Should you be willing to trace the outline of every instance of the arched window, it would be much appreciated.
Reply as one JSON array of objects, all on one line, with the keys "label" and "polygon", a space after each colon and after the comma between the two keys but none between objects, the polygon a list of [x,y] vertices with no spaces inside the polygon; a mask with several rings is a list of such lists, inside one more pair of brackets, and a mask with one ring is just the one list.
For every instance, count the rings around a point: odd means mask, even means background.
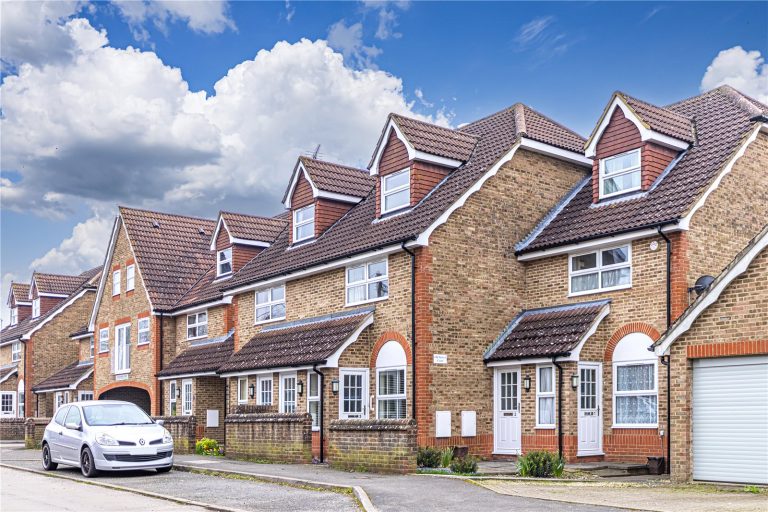
[{"label": "arched window", "polygon": [[635,332],[627,335],[620,340],[613,351],[613,407],[614,413],[613,428],[657,428],[658,406],[658,382],[657,359],[654,353],[648,350],[654,341],[644,333]]},{"label": "arched window", "polygon": [[377,356],[376,363],[377,391],[377,418],[392,418],[401,419],[406,417],[406,394],[405,389],[406,361],[406,355],[401,345],[396,341],[388,341],[381,348]]},{"label": "arched window", "polygon": [[18,382],[17,395],[18,400],[17,403],[17,413],[19,418],[25,418],[25,401],[24,380],[22,379]]}]

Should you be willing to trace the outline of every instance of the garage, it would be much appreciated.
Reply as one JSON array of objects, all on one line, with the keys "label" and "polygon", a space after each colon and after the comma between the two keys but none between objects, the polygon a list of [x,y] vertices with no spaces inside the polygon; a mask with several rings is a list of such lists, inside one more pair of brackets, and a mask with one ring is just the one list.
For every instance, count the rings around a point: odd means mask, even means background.
[{"label": "garage", "polygon": [[114,400],[125,401],[133,403],[150,415],[151,410],[151,401],[149,393],[145,390],[139,388],[128,386],[121,386],[106,391],[100,394],[99,400]]},{"label": "garage", "polygon": [[693,478],[698,480],[745,483],[768,484],[768,356],[697,359],[693,363],[692,446]]}]

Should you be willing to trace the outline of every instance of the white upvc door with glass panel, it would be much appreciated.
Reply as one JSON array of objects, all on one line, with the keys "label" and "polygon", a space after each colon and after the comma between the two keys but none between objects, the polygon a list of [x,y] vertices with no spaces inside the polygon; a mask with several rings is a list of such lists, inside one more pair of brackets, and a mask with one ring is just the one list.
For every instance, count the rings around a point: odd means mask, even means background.
[{"label": "white upvc door with glass panel", "polygon": [[182,380],[182,415],[192,415],[193,403],[193,383],[191,379]]},{"label": "white upvc door with glass panel", "polygon": [[279,411],[282,413],[296,413],[297,395],[297,374],[293,372],[280,375],[279,404]]},{"label": "white upvc door with glass panel", "polygon": [[114,364],[114,373],[116,374],[129,373],[131,369],[130,364],[130,323],[120,325],[115,328],[115,341]]},{"label": "white upvc door with glass panel", "polygon": [[369,373],[367,369],[340,369],[340,384],[339,417],[342,419],[367,419],[369,416]]},{"label": "white upvc door with glass panel", "polygon": [[602,416],[601,403],[602,399],[601,392],[602,383],[601,381],[602,367],[601,363],[579,363],[578,368],[579,372],[578,399],[578,443],[577,456],[603,455],[602,436]]},{"label": "white upvc door with glass panel", "polygon": [[2,392],[0,395],[0,416],[5,417],[14,417],[16,409],[16,392]]},{"label": "white upvc door with glass panel", "polygon": [[520,386],[520,368],[496,368],[494,376],[494,454],[519,454],[521,450]]}]

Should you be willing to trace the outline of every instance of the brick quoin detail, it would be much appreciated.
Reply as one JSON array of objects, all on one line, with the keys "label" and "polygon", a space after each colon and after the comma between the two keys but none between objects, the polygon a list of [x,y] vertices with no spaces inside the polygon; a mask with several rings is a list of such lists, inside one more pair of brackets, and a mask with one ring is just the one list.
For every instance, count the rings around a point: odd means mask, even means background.
[{"label": "brick quoin detail", "polygon": [[613,353],[617,345],[626,335],[637,332],[643,333],[649,336],[654,341],[658,340],[661,334],[651,325],[641,322],[632,322],[625,325],[616,330],[609,340],[605,349],[604,362],[611,362]]},{"label": "brick quoin detail", "polygon": [[687,347],[687,357],[692,359],[695,358],[708,358],[730,356],[740,356],[751,355],[768,354],[768,339],[764,340],[749,340],[734,342],[715,343],[702,345],[692,345]]},{"label": "brick quoin detail", "polygon": [[431,302],[432,298],[431,287],[433,281],[432,270],[432,253],[428,247],[422,247],[416,254],[416,351],[417,355],[416,364],[417,368],[415,380],[417,398],[416,411],[417,431],[420,444],[429,433],[433,420],[429,412],[432,402],[432,376],[431,372],[432,358],[432,325]]},{"label": "brick quoin detail", "polygon": [[395,341],[402,347],[405,353],[407,363],[410,365],[412,361],[410,344],[404,336],[395,331],[385,331],[378,339],[372,350],[370,364],[370,368],[375,368],[378,354],[382,347],[389,341]]}]

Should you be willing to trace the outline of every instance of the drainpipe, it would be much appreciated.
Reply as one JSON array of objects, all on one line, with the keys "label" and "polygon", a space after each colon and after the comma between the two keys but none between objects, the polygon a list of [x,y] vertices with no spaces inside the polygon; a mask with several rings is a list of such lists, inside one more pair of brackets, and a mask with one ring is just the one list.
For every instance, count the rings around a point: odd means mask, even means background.
[{"label": "drainpipe", "polygon": [[404,251],[410,255],[411,263],[411,331],[412,353],[412,419],[416,420],[416,414],[417,410],[416,405],[417,390],[416,381],[417,383],[416,374],[416,314],[415,310],[416,306],[416,297],[415,293],[416,279],[416,257],[415,253],[406,247],[405,241],[400,245]]},{"label": "drainpipe", "polygon": [[[320,463],[324,463],[324,405],[325,397],[324,392],[325,376],[317,367],[316,363],[313,367],[313,372],[319,375],[320,380],[319,385],[320,398],[319,405],[319,411],[320,443]],[[307,384],[309,387],[309,382]]]},{"label": "drainpipe", "polygon": [[[671,474],[671,355],[661,357],[660,362],[667,368],[666,397],[666,405],[667,413],[666,424],[667,457],[666,470],[668,474]],[[671,266],[672,246],[671,241],[666,234],[662,231],[662,227],[658,226],[657,231],[666,243],[667,262],[666,275],[666,326],[668,331],[672,320],[671,301]]]},{"label": "drainpipe", "polygon": [[557,406],[558,408],[558,452],[561,459],[563,458],[563,439],[562,416],[562,403],[563,381],[563,367],[555,360],[558,356],[557,354],[552,356],[552,364],[558,368],[558,390],[557,394],[558,402]]},{"label": "drainpipe", "polygon": [[[162,370],[163,368],[163,318],[163,312],[160,312],[159,315],[160,331],[159,336],[159,369]],[[159,382],[160,390],[160,394],[159,415],[163,417],[164,411],[163,382],[162,379]]]}]

